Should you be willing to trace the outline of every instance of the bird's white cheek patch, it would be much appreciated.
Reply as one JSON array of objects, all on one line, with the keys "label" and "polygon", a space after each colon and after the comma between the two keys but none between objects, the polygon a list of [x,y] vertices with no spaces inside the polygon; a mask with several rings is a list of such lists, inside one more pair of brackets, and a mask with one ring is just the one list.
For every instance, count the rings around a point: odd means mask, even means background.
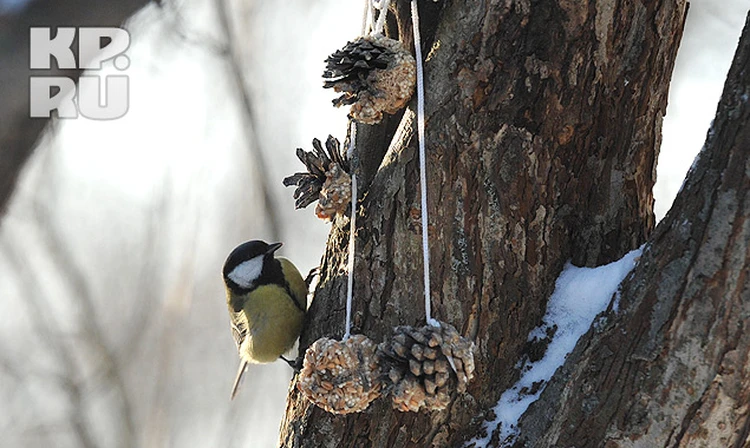
[{"label": "bird's white cheek patch", "polygon": [[258,256],[238,265],[229,273],[228,278],[241,287],[246,288],[250,288],[259,277],[261,274],[263,266],[263,256]]}]

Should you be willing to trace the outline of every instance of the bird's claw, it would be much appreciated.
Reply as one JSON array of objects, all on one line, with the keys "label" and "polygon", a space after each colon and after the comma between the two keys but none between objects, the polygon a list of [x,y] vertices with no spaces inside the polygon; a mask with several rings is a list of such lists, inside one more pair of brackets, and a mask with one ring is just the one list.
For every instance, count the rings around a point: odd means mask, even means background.
[{"label": "bird's claw", "polygon": [[280,360],[281,359],[287,363],[295,372],[296,373],[300,373],[302,367],[303,361],[303,357],[300,356],[293,360],[290,360],[284,357],[285,356],[280,356]]}]

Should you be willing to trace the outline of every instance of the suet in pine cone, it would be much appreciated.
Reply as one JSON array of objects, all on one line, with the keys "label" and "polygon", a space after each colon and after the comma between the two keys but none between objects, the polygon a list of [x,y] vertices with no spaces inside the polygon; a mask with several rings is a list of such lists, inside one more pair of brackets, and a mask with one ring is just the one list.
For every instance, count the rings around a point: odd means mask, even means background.
[{"label": "suet in pine cone", "polygon": [[393,114],[403,108],[412,96],[416,82],[416,60],[405,48],[401,42],[378,34],[362,37],[346,44],[344,48],[335,52],[326,59],[326,69],[323,75],[325,88],[331,88],[344,94],[333,101],[334,106],[351,105],[350,117],[365,124],[375,124],[381,121],[383,113]]},{"label": "suet in pine cone", "polygon": [[351,182],[349,161],[341,151],[341,146],[338,140],[329,135],[324,149],[319,139],[313,139],[313,151],[308,152],[298,147],[296,154],[306,167],[308,172],[299,172],[282,180],[285,186],[298,186],[294,192],[295,206],[298,209],[306,207],[316,200],[320,201],[316,207],[316,214],[320,219],[331,220],[337,214],[345,214],[351,201]]},{"label": "suet in pine cone", "polygon": [[302,371],[300,373],[297,387],[307,399],[328,412],[342,414],[361,412],[367,408],[372,401],[379,397],[382,385],[381,374],[377,357],[376,346],[371,340],[363,335],[354,335],[343,342],[328,338],[320,338],[310,346],[305,353]]},{"label": "suet in pine cone", "polygon": [[394,408],[404,412],[443,410],[451,402],[451,394],[455,391],[463,393],[475,370],[473,355],[474,347],[473,342],[461,336],[453,326],[442,322],[440,327],[428,326],[417,328],[406,326],[395,327],[392,339],[380,344],[378,349],[388,380],[393,385],[390,392]]}]

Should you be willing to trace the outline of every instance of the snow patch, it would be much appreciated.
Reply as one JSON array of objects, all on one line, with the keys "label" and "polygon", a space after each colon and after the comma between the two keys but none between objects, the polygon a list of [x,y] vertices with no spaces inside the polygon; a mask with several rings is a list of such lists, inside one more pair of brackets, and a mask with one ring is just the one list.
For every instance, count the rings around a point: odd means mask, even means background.
[{"label": "snow patch", "polygon": [[519,435],[517,424],[520,418],[532,403],[538,399],[549,380],[575,346],[580,337],[588,331],[597,315],[605,310],[616,293],[621,282],[635,266],[642,252],[642,247],[625,255],[622,259],[596,268],[576,267],[568,262],[556,281],[555,289],[549,301],[542,325],[531,331],[527,340],[551,338],[543,358],[535,362],[526,359],[521,364],[521,377],[517,383],[503,393],[493,410],[496,416],[494,420],[485,422],[484,428],[486,437],[472,439],[467,445],[477,448],[487,447],[493,434],[499,430],[500,447],[511,446]]}]

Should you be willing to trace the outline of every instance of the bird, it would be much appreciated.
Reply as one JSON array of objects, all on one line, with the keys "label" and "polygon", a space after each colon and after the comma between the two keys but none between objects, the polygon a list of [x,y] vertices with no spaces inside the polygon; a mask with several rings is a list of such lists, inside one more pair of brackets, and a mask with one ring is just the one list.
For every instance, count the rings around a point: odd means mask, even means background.
[{"label": "bird", "polygon": [[285,257],[275,257],[275,252],[282,246],[281,242],[269,244],[260,240],[252,240],[238,245],[228,256],[223,267],[223,278],[226,289],[226,298],[230,319],[233,338],[239,352],[240,364],[231,392],[231,400],[236,396],[242,377],[249,363],[259,364],[272,362],[280,358],[295,368],[294,362],[284,358],[283,354],[291,349],[301,332],[307,307],[308,285],[294,264]]}]

